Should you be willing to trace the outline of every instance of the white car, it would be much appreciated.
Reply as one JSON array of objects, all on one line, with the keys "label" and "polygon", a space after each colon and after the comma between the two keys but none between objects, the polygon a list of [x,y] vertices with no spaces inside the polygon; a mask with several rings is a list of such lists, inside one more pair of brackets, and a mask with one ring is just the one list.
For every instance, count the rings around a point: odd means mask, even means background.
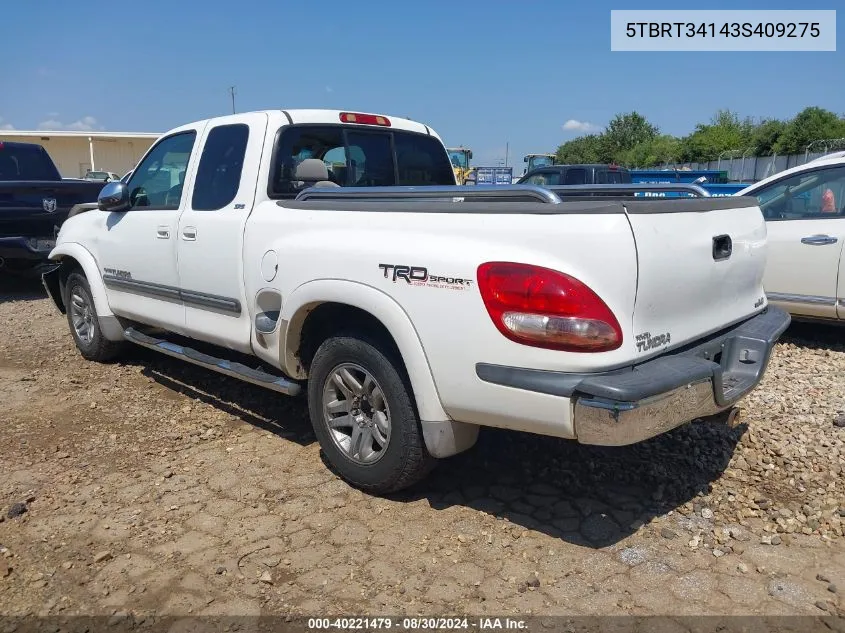
[{"label": "white car", "polygon": [[[126,182],[109,183],[101,191],[98,209],[81,210],[63,224],[50,259],[62,264],[44,276],[44,285],[66,317],[75,343],[84,358],[101,362],[116,356],[127,341],[287,395],[307,395],[312,425],[328,460],[346,480],[370,492],[383,493],[406,487],[424,476],[434,460],[471,448],[481,426],[503,427],[605,445],[630,445],[695,419],[726,411],[759,383],[774,344],[790,321],[785,311],[768,307],[762,285],[766,251],[765,224],[752,198],[562,201],[553,191],[533,186],[459,187],[440,137],[426,125],[392,116],[324,110],[278,110],[233,115],[192,123],[168,132],[151,147]],[[249,367],[233,358],[233,351],[253,356]],[[173,338],[174,333],[201,342],[192,347]]]},{"label": "white car", "polygon": [[121,179],[116,173],[104,171],[88,171],[84,177],[83,180],[95,181],[110,182],[115,181]]},{"label": "white car", "polygon": [[743,189],[735,195],[756,197],[767,224],[768,244],[768,261],[764,278],[764,287],[770,302],[790,312],[797,320],[845,320],[845,261],[842,256],[845,242],[845,155],[839,152],[781,172]]}]

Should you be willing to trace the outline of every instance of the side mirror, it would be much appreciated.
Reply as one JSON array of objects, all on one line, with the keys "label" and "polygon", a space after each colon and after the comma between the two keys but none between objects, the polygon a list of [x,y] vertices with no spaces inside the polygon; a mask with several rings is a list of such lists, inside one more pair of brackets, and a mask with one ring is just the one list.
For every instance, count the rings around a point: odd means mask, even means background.
[{"label": "side mirror", "polygon": [[98,209],[103,211],[116,212],[126,211],[130,207],[129,194],[129,189],[125,183],[118,181],[106,184],[101,191],[98,197]]}]

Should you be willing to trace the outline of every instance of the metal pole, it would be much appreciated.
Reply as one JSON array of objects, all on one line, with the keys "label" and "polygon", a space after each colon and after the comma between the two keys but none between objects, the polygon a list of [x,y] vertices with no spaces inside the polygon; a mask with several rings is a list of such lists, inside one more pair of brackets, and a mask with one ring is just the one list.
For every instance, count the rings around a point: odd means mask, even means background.
[{"label": "metal pole", "polygon": [[232,107],[232,113],[234,114],[236,113],[235,106],[235,86],[231,86],[229,89],[230,95],[231,93]]},{"label": "metal pole", "polygon": [[89,144],[89,151],[91,166],[91,171],[95,171],[94,154],[93,145],[93,141],[92,137],[88,136]]},{"label": "metal pole", "polygon": [[505,167],[508,167],[509,149],[509,142],[506,142],[506,152],[505,163]]}]

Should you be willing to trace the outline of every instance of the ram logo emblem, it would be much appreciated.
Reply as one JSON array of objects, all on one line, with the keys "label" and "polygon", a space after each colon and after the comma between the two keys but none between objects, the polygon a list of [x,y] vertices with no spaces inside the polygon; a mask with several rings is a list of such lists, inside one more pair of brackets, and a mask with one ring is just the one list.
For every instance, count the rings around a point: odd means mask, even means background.
[{"label": "ram logo emblem", "polygon": [[48,213],[52,213],[56,211],[57,207],[57,202],[55,198],[44,198],[42,201],[43,210]]}]

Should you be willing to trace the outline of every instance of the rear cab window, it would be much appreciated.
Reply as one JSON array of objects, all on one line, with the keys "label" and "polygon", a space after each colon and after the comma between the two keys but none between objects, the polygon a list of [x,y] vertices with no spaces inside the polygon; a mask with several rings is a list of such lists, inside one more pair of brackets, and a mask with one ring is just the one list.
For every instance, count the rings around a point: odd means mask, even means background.
[{"label": "rear cab window", "polygon": [[585,168],[572,168],[567,170],[563,185],[572,185],[587,184],[587,173]]},{"label": "rear cab window", "polygon": [[596,184],[621,184],[629,182],[625,177],[626,172],[615,170],[597,170],[596,177]]},{"label": "rear cab window", "polygon": [[23,180],[32,181],[39,180],[48,181],[61,180],[60,174],[42,146],[37,145],[6,143],[0,141],[0,181],[8,181]]},{"label": "rear cab window", "polygon": [[[397,129],[371,129],[364,126],[328,124],[303,124],[284,127],[277,137],[268,191],[270,198],[293,198],[301,191],[315,185],[326,186],[327,182],[342,187],[455,185],[454,174],[446,150],[436,137]],[[307,170],[299,167],[305,160],[309,161]],[[323,163],[324,171],[314,159]]]}]

